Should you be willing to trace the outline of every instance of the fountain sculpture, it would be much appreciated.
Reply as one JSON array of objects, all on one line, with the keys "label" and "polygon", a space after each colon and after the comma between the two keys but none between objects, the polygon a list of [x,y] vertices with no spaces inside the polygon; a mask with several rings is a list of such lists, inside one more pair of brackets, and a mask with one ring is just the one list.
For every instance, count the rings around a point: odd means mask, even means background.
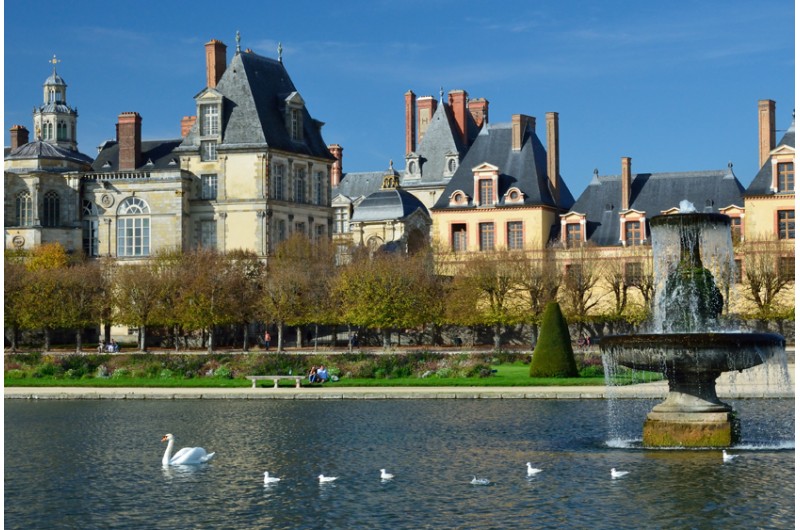
[{"label": "fountain sculpture", "polygon": [[643,444],[648,447],[728,447],[738,440],[738,421],[732,408],[717,398],[715,380],[724,372],[744,370],[761,364],[776,354],[784,352],[785,340],[780,334],[718,331],[725,301],[720,288],[732,285],[733,259],[729,217],[721,214],[696,212],[690,203],[683,201],[679,213],[653,217],[650,222],[652,240],[654,285],[653,334],[607,336],[599,342],[606,366],[617,364],[638,370],[660,371],[668,379],[669,391],[666,400],[652,408],[644,424]]}]

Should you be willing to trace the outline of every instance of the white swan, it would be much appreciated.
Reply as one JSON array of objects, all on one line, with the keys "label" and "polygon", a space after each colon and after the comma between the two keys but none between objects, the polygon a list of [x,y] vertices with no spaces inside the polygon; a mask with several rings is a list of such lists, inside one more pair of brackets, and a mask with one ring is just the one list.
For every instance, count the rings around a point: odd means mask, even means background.
[{"label": "white swan", "polygon": [[381,472],[380,477],[383,480],[391,480],[395,477],[394,476],[393,474],[387,473],[385,469],[381,469],[380,472]]},{"label": "white swan", "polygon": [[335,481],[339,477],[329,477],[325,476],[321,473],[318,477],[320,483],[329,483]]},{"label": "white swan", "polygon": [[161,441],[169,441],[162,460],[162,465],[187,465],[204,463],[209,461],[214,457],[215,453],[207,453],[205,449],[199,447],[187,448],[181,448],[173,457],[172,453],[174,445],[174,438],[173,434],[165,434]]},{"label": "white swan", "polygon": [[490,483],[489,479],[483,478],[478,478],[474,475],[473,478],[470,483],[474,485],[486,485],[490,484]]},{"label": "white swan", "polygon": [[723,448],[722,454],[723,458],[723,462],[729,462],[738,457],[739,455],[728,454]]},{"label": "white swan", "polygon": [[527,461],[527,474],[529,477],[534,475],[542,471],[542,469],[532,467],[531,463]]},{"label": "white swan", "polygon": [[264,484],[270,484],[275,483],[280,481],[281,479],[277,477],[270,477],[268,471],[264,471]]},{"label": "white swan", "polygon": [[612,479],[619,478],[628,474],[630,472],[626,471],[618,471],[614,468],[612,468],[611,471],[611,475]]}]

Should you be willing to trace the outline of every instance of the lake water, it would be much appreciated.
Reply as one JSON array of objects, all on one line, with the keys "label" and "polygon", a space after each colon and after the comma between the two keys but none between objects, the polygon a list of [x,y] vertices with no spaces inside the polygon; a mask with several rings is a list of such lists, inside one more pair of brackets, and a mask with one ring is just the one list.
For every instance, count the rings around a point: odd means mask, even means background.
[{"label": "lake water", "polygon": [[[699,528],[795,528],[794,400],[731,400],[742,420],[742,443],[732,451],[741,457],[723,465],[720,451],[643,450],[627,438],[640,438],[643,419],[655,402],[647,400],[621,400],[615,409],[623,412],[622,440],[609,440],[608,407],[604,400],[511,400],[249,401],[227,400],[125,401],[5,401],[5,529],[189,529],[324,528],[328,529]],[[217,453],[212,463],[186,468],[161,468],[161,458],[166,445],[159,441],[167,431],[176,435],[176,447],[198,445]],[[264,470],[283,478],[276,486],[263,486]],[[316,477],[321,473],[340,477],[334,484],[320,486]],[[544,470],[529,480],[524,469],[527,461]],[[610,480],[611,467],[631,472],[621,479]],[[489,486],[471,486],[473,475],[490,479]],[[378,476],[382,467],[397,477],[385,483]]]}]

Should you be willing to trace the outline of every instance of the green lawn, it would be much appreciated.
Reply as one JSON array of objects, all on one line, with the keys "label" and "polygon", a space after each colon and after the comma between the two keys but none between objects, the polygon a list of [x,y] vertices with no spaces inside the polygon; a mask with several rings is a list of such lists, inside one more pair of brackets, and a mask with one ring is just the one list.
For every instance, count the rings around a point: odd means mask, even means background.
[{"label": "green lawn", "polygon": [[[491,377],[451,378],[430,377],[426,378],[411,377],[386,379],[364,378],[343,378],[336,382],[312,385],[306,382],[302,386],[329,387],[389,387],[480,386],[590,386],[605,385],[604,377],[552,378],[530,378],[528,364],[515,363],[498,365],[493,367],[496,371]],[[230,388],[251,386],[251,382],[243,378],[232,379],[211,377],[184,379],[180,378],[135,378],[131,377],[109,378],[88,378],[78,379],[45,377],[20,379],[4,377],[5,386],[24,387],[53,386],[76,387],[133,387],[178,388]],[[634,377],[621,375],[616,384],[629,384],[653,381],[661,379],[660,374],[645,372],[637,372]],[[293,387],[295,383],[291,380],[281,381],[280,386]],[[259,384],[263,386],[271,386],[272,382],[266,381]]]}]

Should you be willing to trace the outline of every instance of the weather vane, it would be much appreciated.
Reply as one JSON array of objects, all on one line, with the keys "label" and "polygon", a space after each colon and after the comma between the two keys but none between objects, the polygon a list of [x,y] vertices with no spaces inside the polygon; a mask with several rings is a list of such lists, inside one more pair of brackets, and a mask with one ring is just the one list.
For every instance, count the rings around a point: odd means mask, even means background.
[{"label": "weather vane", "polygon": [[56,64],[61,62],[61,60],[57,59],[56,55],[54,53],[53,58],[47,61],[53,65],[53,70],[55,73],[56,68]]}]

